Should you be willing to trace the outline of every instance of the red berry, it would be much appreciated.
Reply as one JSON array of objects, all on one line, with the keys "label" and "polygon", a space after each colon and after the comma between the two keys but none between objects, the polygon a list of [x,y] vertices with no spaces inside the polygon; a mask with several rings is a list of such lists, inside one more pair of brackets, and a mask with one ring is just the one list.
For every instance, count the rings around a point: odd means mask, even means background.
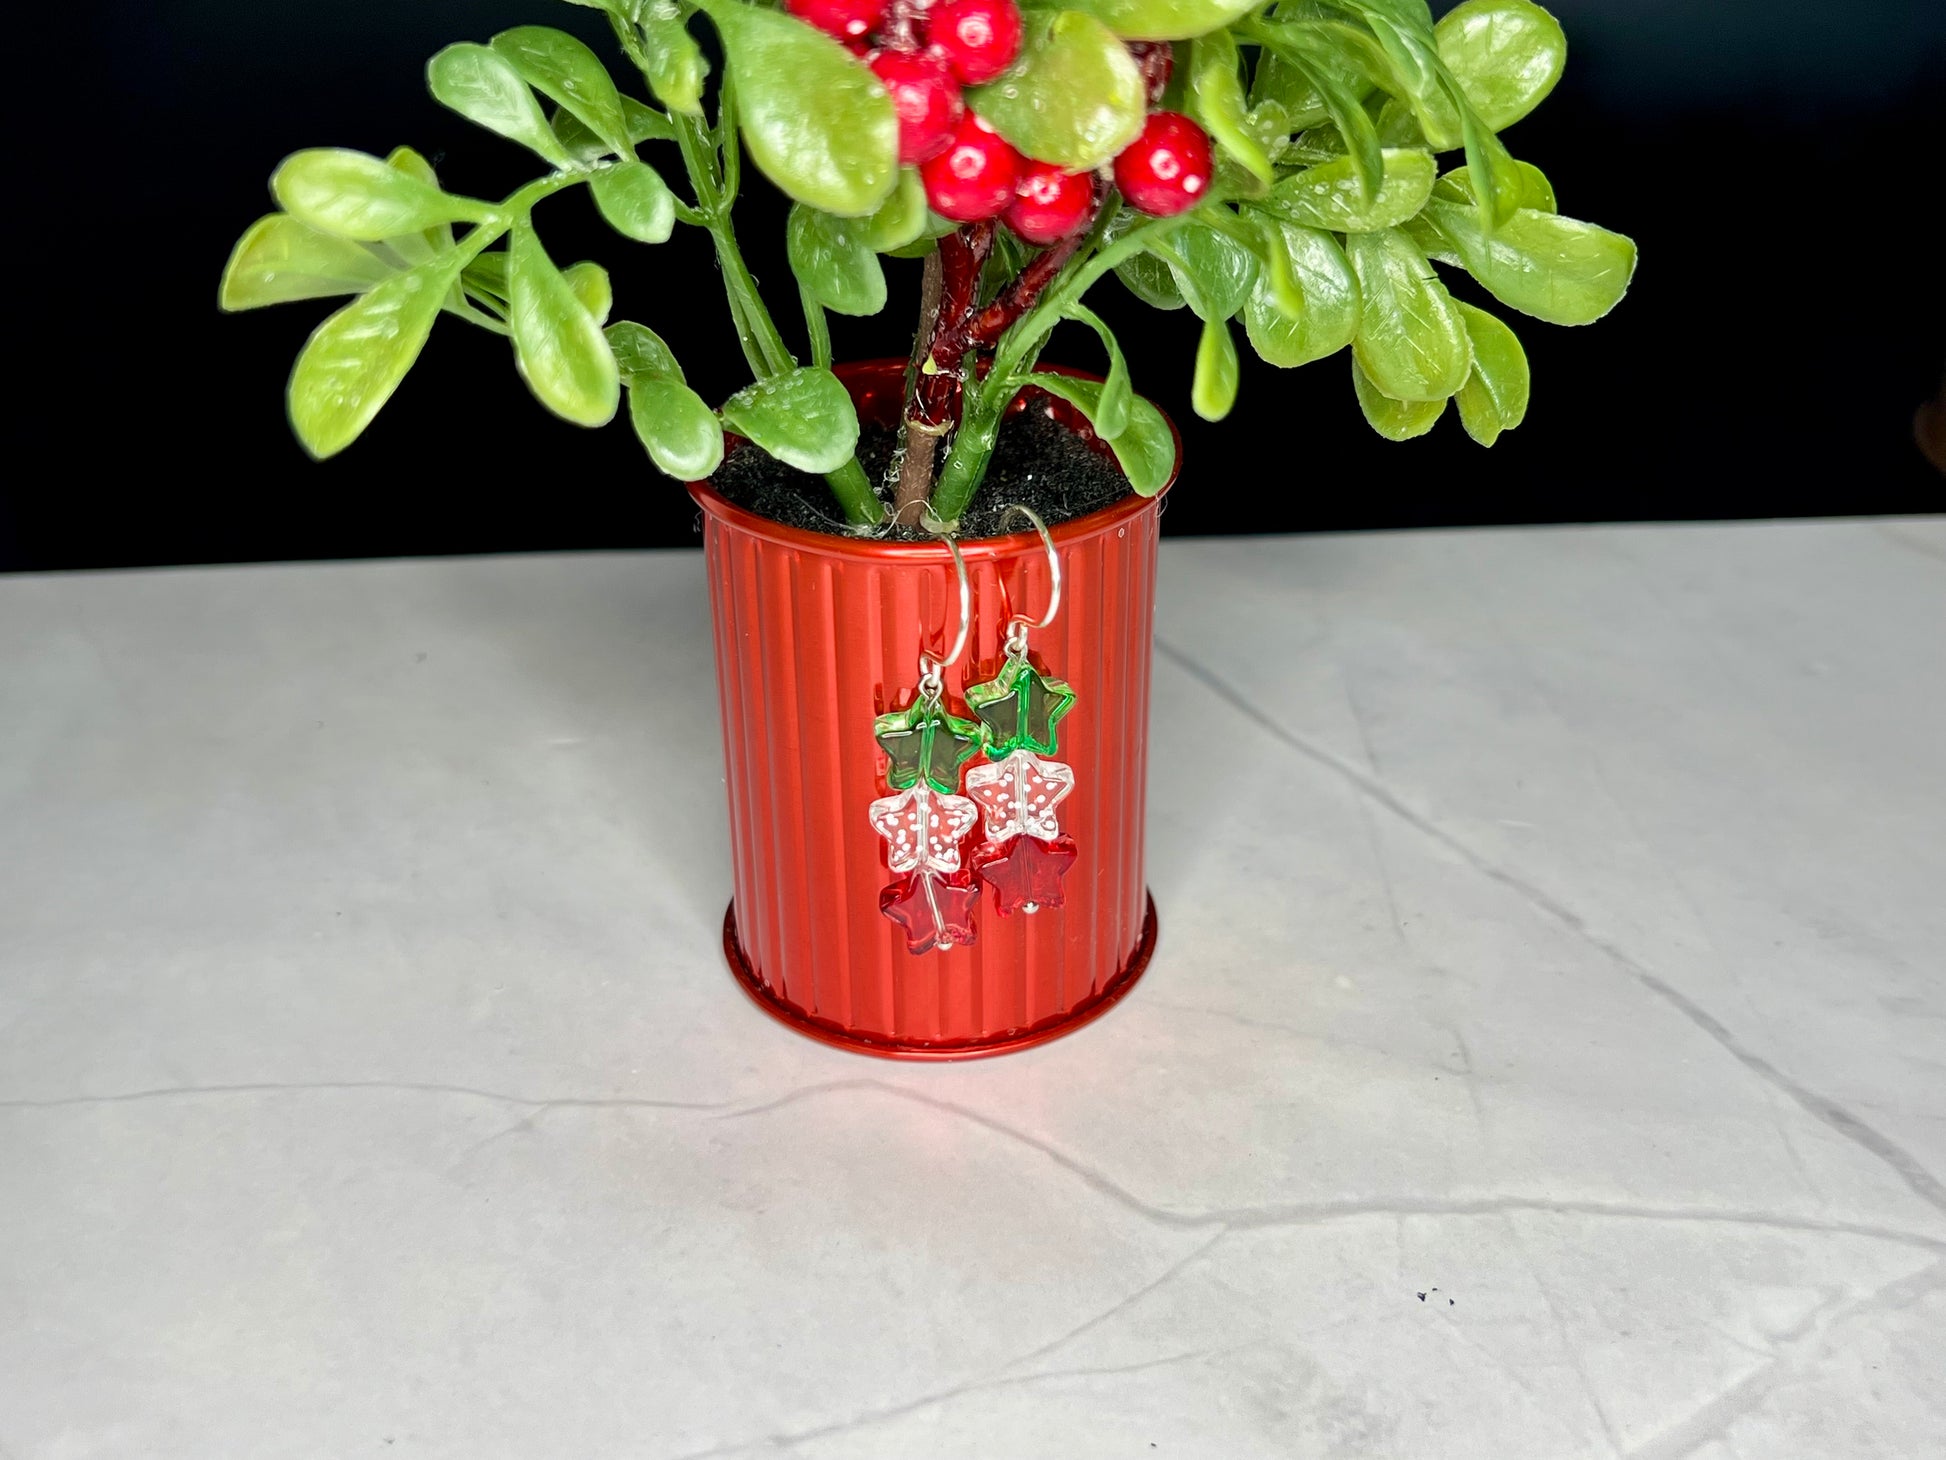
[{"label": "red berry", "polygon": [[1004,220],[1023,240],[1040,245],[1052,244],[1069,236],[1084,225],[1093,207],[1092,175],[1070,173],[1051,163],[1028,161],[1017,177],[1014,198],[1004,213]]},{"label": "red berry", "polygon": [[932,47],[942,52],[961,81],[971,86],[993,81],[1012,64],[1020,49],[1022,37],[1022,17],[1015,0],[939,0],[928,13],[928,39]]},{"label": "red berry", "polygon": [[949,142],[964,110],[959,87],[943,60],[925,53],[878,49],[867,56],[867,63],[892,96],[899,125],[899,161],[904,164],[918,164],[942,150]]},{"label": "red berry", "polygon": [[964,115],[946,148],[921,165],[921,178],[932,209],[955,222],[973,222],[998,216],[1013,201],[1015,177],[1023,164],[1020,154],[982,119],[969,111]]},{"label": "red berry", "polygon": [[1117,185],[1132,207],[1153,216],[1171,216],[1192,207],[1207,191],[1211,177],[1212,155],[1209,138],[1200,126],[1180,113],[1160,111],[1149,115],[1139,136],[1115,158],[1114,173]]},{"label": "red berry", "polygon": [[886,7],[887,0],[786,0],[786,9],[792,15],[841,40],[854,40],[865,36],[876,29]]}]

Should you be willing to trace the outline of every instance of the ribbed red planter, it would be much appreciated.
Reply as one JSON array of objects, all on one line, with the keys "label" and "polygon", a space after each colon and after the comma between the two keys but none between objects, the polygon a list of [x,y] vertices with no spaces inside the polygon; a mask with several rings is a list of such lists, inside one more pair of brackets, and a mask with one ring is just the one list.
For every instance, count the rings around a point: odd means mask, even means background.
[{"label": "ribbed red planter", "polygon": [[[963,1058],[994,1054],[1053,1038],[1095,1017],[1128,990],[1148,962],[1156,932],[1143,874],[1147,739],[1159,498],[1134,498],[1052,529],[1066,582],[1059,618],[1031,640],[1035,663],[1071,684],[1080,698],[1060,727],[1059,759],[1073,766],[1076,787],[1061,809],[1062,826],[1079,843],[1061,907],[1001,917],[983,894],[975,945],[914,955],[879,906],[879,892],[891,879],[866,808],[885,791],[873,717],[911,700],[921,644],[938,654],[956,629],[957,585],[949,554],[940,544],[876,542],[808,532],[761,519],[699,484],[690,489],[703,510],[722,714],[734,869],[734,899],[725,922],[725,950],[734,973],[759,1005],[808,1035],[862,1052],[902,1058]],[[962,544],[974,596],[974,627],[965,658],[945,672],[947,707],[964,714],[964,687],[993,677],[1010,611],[1039,615],[1048,601],[1049,573],[1041,540],[1026,534]],[[903,361],[878,361],[839,368],[866,423],[895,424],[901,405]],[[1099,447],[1066,403],[1033,393],[1030,408],[1050,409]]]}]

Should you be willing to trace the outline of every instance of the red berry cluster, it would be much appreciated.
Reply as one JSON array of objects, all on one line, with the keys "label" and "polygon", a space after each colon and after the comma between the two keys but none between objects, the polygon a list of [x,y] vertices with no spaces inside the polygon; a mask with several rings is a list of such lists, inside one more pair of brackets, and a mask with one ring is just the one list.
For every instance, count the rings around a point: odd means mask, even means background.
[{"label": "red berry cluster", "polygon": [[[900,163],[917,166],[932,210],[955,222],[970,223],[1000,217],[1023,239],[1038,246],[1056,243],[1084,227],[1095,209],[1093,180],[1050,163],[1026,158],[965,105],[961,87],[991,82],[1011,66],[1022,44],[1022,18],[1016,0],[785,0],[790,13],[843,41],[866,60],[893,98],[898,121]],[[1114,160],[1115,181],[1133,207],[1161,217],[1180,212],[1198,201],[1210,183],[1210,139],[1196,123],[1176,112],[1150,113],[1141,134]],[[1154,104],[1167,82],[1172,61],[1167,45],[1136,44],[1132,48]]]}]

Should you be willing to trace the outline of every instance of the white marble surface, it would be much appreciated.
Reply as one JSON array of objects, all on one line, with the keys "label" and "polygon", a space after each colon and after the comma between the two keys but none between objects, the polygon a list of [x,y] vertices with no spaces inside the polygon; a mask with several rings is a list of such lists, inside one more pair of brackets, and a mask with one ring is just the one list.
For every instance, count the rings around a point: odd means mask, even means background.
[{"label": "white marble surface", "polygon": [[874,1458],[1855,1460],[1946,1451],[1946,522],[1925,521],[1171,542],[1164,554],[1150,874],[1164,927],[1153,970],[1123,1007],[1074,1038],[999,1061],[931,1068],[877,1063],[804,1042],[755,1012],[724,972],[716,938],[728,881],[700,558],[693,554],[416,562],[0,579],[0,1457]]}]

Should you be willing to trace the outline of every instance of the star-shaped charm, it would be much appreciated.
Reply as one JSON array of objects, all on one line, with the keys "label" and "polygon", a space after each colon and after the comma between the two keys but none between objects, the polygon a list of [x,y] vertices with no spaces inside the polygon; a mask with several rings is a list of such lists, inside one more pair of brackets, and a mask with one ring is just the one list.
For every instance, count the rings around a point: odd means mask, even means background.
[{"label": "star-shaped charm", "polygon": [[966,792],[984,814],[986,837],[997,843],[1022,833],[1048,840],[1061,835],[1055,807],[1074,790],[1074,773],[1067,764],[1042,759],[1023,749],[1000,761],[981,765],[966,773]]},{"label": "star-shaped charm", "polygon": [[989,844],[973,855],[973,870],[994,890],[996,910],[1004,916],[1019,911],[1031,914],[1045,908],[1059,908],[1063,902],[1062,878],[1078,857],[1073,837],[1063,836],[1050,841],[1030,836],[1019,836],[997,846]]},{"label": "star-shaped charm", "polygon": [[998,760],[1021,748],[1049,756],[1056,752],[1056,727],[1075,702],[1076,694],[1066,682],[1045,677],[1024,659],[1008,658],[995,680],[966,689],[966,701],[987,730],[988,757]]},{"label": "star-shaped charm", "polygon": [[874,725],[874,735],[891,762],[886,777],[893,790],[906,790],[923,781],[942,794],[951,795],[959,791],[960,767],[977,752],[981,733],[979,724],[953,716],[921,699],[903,710],[878,716]]},{"label": "star-shaped charm", "polygon": [[976,936],[974,917],[980,891],[969,875],[944,879],[920,871],[900,878],[882,890],[880,898],[881,911],[904,929],[909,951],[915,955],[956,946],[971,946]]},{"label": "star-shaped charm", "polygon": [[900,874],[921,870],[938,873],[958,872],[961,864],[960,844],[979,816],[974,802],[963,796],[935,794],[927,785],[916,785],[899,794],[874,801],[869,808],[871,825],[887,842],[887,860],[890,870]]}]

